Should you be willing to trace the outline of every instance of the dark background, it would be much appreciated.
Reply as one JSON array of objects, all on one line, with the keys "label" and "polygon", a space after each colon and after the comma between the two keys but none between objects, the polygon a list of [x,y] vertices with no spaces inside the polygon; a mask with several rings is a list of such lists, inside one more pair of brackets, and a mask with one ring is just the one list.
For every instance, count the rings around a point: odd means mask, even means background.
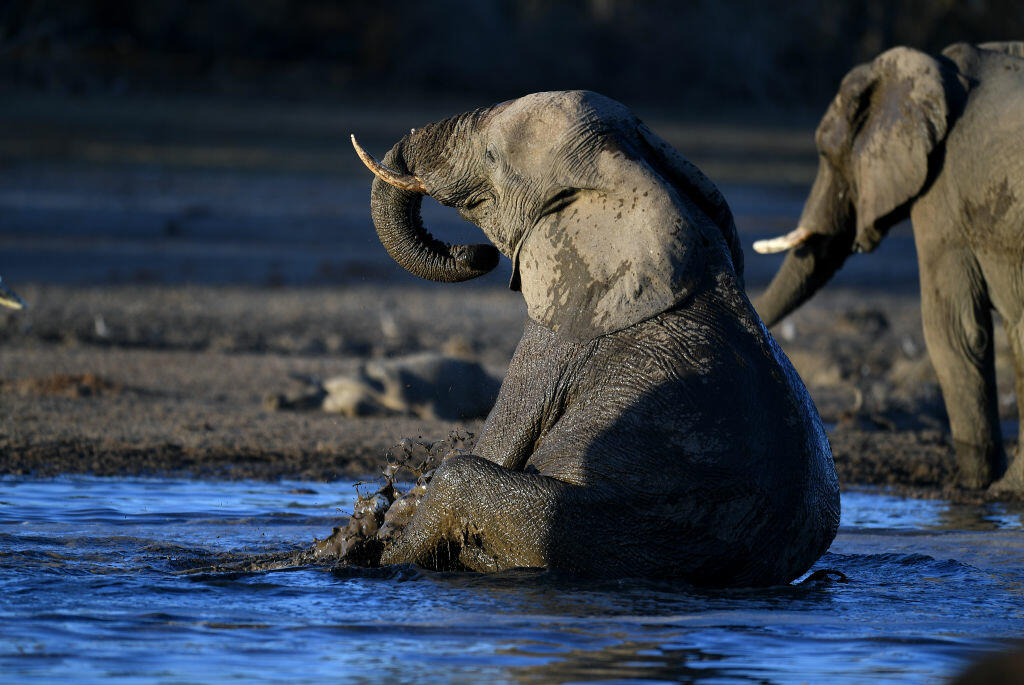
[{"label": "dark background", "polygon": [[[1024,0],[793,0],[785,3],[744,0],[461,0],[344,2],[287,0],[0,0],[0,272],[7,283],[126,284],[335,285],[402,282],[427,287],[393,263],[380,246],[367,212],[370,176],[351,151],[350,132],[378,157],[412,127],[537,90],[590,88],[622,101],[718,184],[733,209],[744,244],[792,229],[818,165],[812,131],[845,72],[895,44],[905,44],[935,53],[952,42],[1024,39]],[[917,272],[911,234],[896,230],[870,259],[849,260],[837,283],[917,289]],[[428,199],[424,216],[433,233],[449,241],[479,241],[479,230]],[[764,287],[782,257],[749,255],[747,286]],[[472,284],[506,287],[510,265]]]},{"label": "dark background", "polygon": [[783,3],[752,0],[644,0],[458,0],[351,2],[320,0],[148,0],[10,0],[0,4],[0,82],[5,89],[39,89],[77,94],[145,92],[218,94],[312,99],[343,98],[354,93],[504,99],[539,90],[584,88],[596,90],[633,105],[701,108],[691,116],[745,108],[821,111],[845,71],[890,46],[904,44],[936,53],[951,42],[1020,39],[1024,34],[1024,4],[1019,0],[795,0]]}]

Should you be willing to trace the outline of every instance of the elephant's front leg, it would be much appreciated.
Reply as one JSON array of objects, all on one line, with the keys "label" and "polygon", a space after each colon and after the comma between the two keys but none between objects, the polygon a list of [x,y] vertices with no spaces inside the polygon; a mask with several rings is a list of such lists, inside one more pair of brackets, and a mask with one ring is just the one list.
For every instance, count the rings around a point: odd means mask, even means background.
[{"label": "elephant's front leg", "polygon": [[993,353],[991,307],[980,268],[972,255],[965,250],[951,249],[949,245],[923,245],[918,242],[921,279],[922,313],[926,344],[941,387],[950,422],[957,460],[957,485],[973,488],[984,488],[1002,475],[1006,468],[999,423]]},{"label": "elephant's front leg", "polygon": [[[583,491],[563,481],[522,471],[536,444],[560,417],[566,366],[578,356],[580,344],[561,340],[550,330],[530,320],[514,354],[497,399],[474,448],[474,455],[449,458],[438,467],[408,526],[386,548],[381,563],[412,562],[434,568],[467,568],[484,571],[520,566],[548,566],[555,509],[583,499]],[[557,546],[562,551],[573,547],[572,542]]]},{"label": "elephant's front leg", "polygon": [[381,560],[382,564],[413,563],[440,570],[469,569],[488,572],[517,567],[546,567],[551,565],[553,553],[560,560],[575,558],[580,552],[573,541],[558,532],[559,526],[553,522],[565,519],[564,512],[578,507],[586,497],[582,488],[542,475],[512,471],[480,457],[467,455],[448,458],[435,472],[428,490],[410,523],[398,539],[387,546]]},{"label": "elephant's front leg", "polygon": [[529,320],[511,361],[497,399],[487,419],[474,449],[474,453],[508,469],[521,470],[532,453],[535,445],[560,417],[563,400],[559,391],[566,367],[578,356],[580,344],[559,339],[553,331]]}]

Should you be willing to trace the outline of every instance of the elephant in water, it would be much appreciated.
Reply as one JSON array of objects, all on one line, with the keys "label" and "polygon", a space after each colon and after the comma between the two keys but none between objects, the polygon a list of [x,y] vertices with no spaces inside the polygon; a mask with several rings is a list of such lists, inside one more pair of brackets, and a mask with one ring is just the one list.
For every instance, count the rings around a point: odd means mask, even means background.
[{"label": "elephant in water", "polygon": [[1004,476],[993,488],[1024,491],[1024,451],[1007,470],[999,423],[993,354],[991,309],[1002,315],[1014,357],[1017,399],[1024,436],[1024,58],[1024,42],[949,46],[938,59],[906,47],[894,48],[853,69],[844,79],[815,134],[821,163],[797,228],[785,236],[755,243],[758,252],[791,251],[755,307],[769,327],[782,319],[822,287],[853,251],[871,252],[893,225],[909,217],[912,221],[920,271],[923,325],[927,346],[943,392],[955,446],[959,485],[979,489]]},{"label": "elephant in water", "polygon": [[[530,319],[472,454],[448,458],[437,469],[406,527],[384,546],[382,563],[412,562],[438,569],[500,570],[515,567],[544,567],[577,574],[612,576],[673,576],[700,585],[765,585],[789,582],[807,570],[832,543],[839,521],[839,489],[826,433],[803,383],[755,313],[743,290],[741,250],[730,210],[713,183],[620,104],[590,91],[537,93],[415,129],[396,144],[379,163],[353,143],[374,174],[370,208],[381,241],[396,262],[420,277],[451,282],[468,280],[492,270],[503,253],[515,265],[511,288],[524,294]],[[450,245],[433,238],[420,221],[420,202],[426,193],[481,228],[492,244]]]}]

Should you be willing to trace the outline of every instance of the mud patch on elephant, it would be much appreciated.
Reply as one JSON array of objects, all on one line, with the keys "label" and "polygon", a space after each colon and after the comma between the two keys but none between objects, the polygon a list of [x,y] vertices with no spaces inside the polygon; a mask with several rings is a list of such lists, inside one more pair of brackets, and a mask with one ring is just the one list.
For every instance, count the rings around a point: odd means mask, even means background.
[{"label": "mud patch on elephant", "polygon": [[[1004,177],[998,185],[989,187],[981,201],[976,203],[965,199],[963,207],[964,225],[990,228],[995,228],[1017,203],[1017,197],[1011,188],[1009,179]],[[1007,248],[1019,250],[1019,245],[1006,246]],[[990,240],[990,235],[985,237]]]}]

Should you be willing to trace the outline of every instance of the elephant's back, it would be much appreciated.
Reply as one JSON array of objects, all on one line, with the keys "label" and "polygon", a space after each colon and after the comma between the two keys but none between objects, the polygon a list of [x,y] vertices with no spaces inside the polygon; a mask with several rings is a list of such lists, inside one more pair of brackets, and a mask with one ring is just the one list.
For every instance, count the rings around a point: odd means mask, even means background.
[{"label": "elephant's back", "polygon": [[964,109],[947,137],[942,172],[920,202],[922,211],[915,210],[915,235],[918,240],[939,238],[916,236],[927,225],[917,226],[919,216],[943,223],[950,214],[959,238],[977,259],[986,280],[996,308],[1011,321],[1020,320],[1024,298],[1024,59],[999,52],[977,50],[978,61],[971,63],[970,75],[973,80]]},{"label": "elephant's back", "polygon": [[964,108],[948,133],[941,177],[935,182],[939,193],[947,193],[960,201],[950,206],[961,208],[959,222],[968,232],[967,238],[974,245],[1000,253],[1018,256],[1024,253],[1024,119],[1024,59],[1002,52],[972,49],[972,59],[964,63],[970,83]]},{"label": "elephant's back", "polygon": [[697,582],[784,582],[804,571],[829,546],[838,524],[838,485],[827,440],[815,407],[795,371],[761,325],[712,308],[688,307],[660,315],[600,340],[579,370],[578,391],[551,432],[545,435],[529,463],[545,474],[583,484],[610,495],[605,505],[623,519],[631,515],[645,545],[658,548],[658,540],[676,551],[655,558],[689,566],[685,575]]}]

